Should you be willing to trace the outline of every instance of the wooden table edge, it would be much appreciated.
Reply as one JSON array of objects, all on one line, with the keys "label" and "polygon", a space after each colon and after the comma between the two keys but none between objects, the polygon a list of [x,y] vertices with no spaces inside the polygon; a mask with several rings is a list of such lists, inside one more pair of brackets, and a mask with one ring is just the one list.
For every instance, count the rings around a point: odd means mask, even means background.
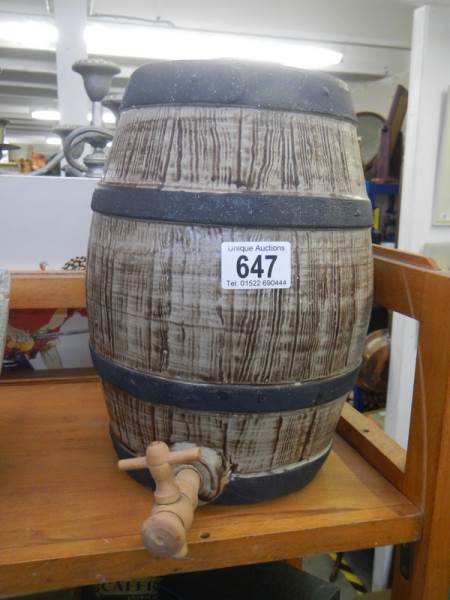
[{"label": "wooden table edge", "polygon": [[[218,539],[201,539],[190,541],[188,558],[182,560],[153,558],[142,546],[92,553],[81,553],[56,557],[38,558],[31,560],[0,563],[0,593],[24,593],[67,588],[123,579],[166,575],[172,573],[200,571],[233,566],[267,562],[336,551],[353,550],[419,540],[421,534],[422,518],[418,512],[376,521],[351,523],[317,529],[313,528],[265,534],[248,535],[244,537]],[[322,541],[324,532],[328,541]]]}]

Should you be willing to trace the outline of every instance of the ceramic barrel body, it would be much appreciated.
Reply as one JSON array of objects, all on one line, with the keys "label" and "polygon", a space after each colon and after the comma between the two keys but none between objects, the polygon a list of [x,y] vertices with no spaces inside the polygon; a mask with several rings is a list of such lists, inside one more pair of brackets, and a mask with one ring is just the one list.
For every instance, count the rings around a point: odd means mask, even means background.
[{"label": "ceramic barrel body", "polygon": [[[356,380],[368,322],[372,294],[371,219],[349,93],[343,82],[319,74],[267,65],[185,61],[142,67],[134,73],[128,86],[104,177],[94,194],[87,277],[87,298],[93,361],[103,380],[114,445],[121,457],[143,454],[149,441],[189,442],[218,451],[228,478],[217,502],[252,502],[284,494],[306,485],[327,457],[344,400]],[[148,484],[148,474],[143,470],[134,475]]]}]

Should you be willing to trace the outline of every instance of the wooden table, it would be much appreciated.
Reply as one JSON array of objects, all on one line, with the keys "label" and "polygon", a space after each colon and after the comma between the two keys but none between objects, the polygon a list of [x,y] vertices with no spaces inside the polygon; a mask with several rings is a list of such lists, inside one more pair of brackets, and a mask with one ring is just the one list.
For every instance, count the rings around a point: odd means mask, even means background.
[{"label": "wooden table", "polygon": [[[450,573],[450,277],[421,257],[375,248],[375,297],[378,303],[421,321],[410,436],[407,454],[374,423],[346,405],[339,424],[334,449],[318,475],[305,489],[281,499],[250,506],[230,507],[200,507],[188,536],[189,554],[184,560],[153,559],[141,545],[139,527],[150,511],[151,493],[116,468],[116,458],[109,439],[106,413],[97,376],[76,374],[68,377],[18,382],[3,380],[0,388],[0,593],[18,593],[185,571],[200,570],[389,544],[413,543],[408,553],[396,552],[392,600],[446,600]],[[12,308],[55,307],[72,307],[83,301],[83,278],[65,275],[61,286],[56,274],[13,277]]]},{"label": "wooden table", "polygon": [[109,439],[107,417],[99,381],[55,383],[45,383],[2,386],[0,439],[2,445],[0,475],[2,492],[0,498],[0,592],[31,591],[181,571],[199,570],[300,556],[326,551],[368,547],[418,539],[421,520],[417,508],[390,484],[341,438],[337,437],[334,450],[315,480],[303,490],[278,500],[249,506],[224,507],[204,506],[197,511],[192,529],[189,534],[189,554],[186,560],[162,560],[151,557],[141,544],[139,533],[141,524],[148,515],[151,504],[151,492],[117,469],[116,457]]}]

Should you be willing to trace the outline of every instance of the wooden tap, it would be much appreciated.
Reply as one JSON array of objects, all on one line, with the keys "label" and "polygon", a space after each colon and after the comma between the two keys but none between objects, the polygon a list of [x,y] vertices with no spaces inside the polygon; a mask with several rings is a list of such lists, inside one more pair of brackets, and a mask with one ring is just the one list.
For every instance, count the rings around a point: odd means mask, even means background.
[{"label": "wooden tap", "polygon": [[[192,525],[193,515],[198,503],[198,494],[201,483],[201,476],[197,469],[189,463],[199,460],[201,456],[201,448],[193,447],[178,451],[171,451],[165,442],[154,441],[147,448],[145,457],[121,460],[118,463],[119,469],[124,471],[148,468],[155,483],[154,502],[150,515],[143,524],[141,532],[143,543],[149,551],[158,556],[178,558],[186,556],[187,552],[186,534]],[[171,465],[180,465],[174,477]]]}]

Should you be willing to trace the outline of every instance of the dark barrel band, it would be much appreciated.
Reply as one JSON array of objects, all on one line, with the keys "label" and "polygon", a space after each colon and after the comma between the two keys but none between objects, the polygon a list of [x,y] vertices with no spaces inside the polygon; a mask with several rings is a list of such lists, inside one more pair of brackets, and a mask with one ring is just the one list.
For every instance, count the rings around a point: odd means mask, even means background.
[{"label": "dark barrel band", "polygon": [[311,197],[239,193],[204,193],[162,190],[150,188],[134,188],[122,186],[102,185],[93,191],[92,210],[103,214],[137,219],[224,226],[234,226],[280,228],[358,228],[372,226],[372,212],[369,200],[327,197]]},{"label": "dark barrel band", "polygon": [[311,71],[273,64],[250,61],[222,60],[182,60],[153,63],[139,67],[130,77],[122,101],[121,110],[156,105],[196,105],[237,106],[258,109],[280,110],[318,114],[355,122],[355,118],[352,101],[348,86],[341,80],[318,71]]},{"label": "dark barrel band", "polygon": [[144,401],[193,410],[221,412],[256,413],[297,410],[319,405],[336,399],[350,391],[356,383],[359,367],[342,375],[301,384],[259,385],[210,384],[163,378],[124,367],[100,355],[91,348],[91,353],[94,367],[103,379],[127,393]]},{"label": "dark barrel band", "polygon": [[[263,475],[255,475],[254,477],[234,475],[222,492],[212,503],[218,505],[233,505],[253,503],[277,498],[299,490],[308,484],[313,478],[327,458],[330,451],[329,450],[316,458],[292,468],[276,473],[267,472]],[[147,468],[133,471],[129,471],[128,475],[143,485],[154,489],[154,482]],[[114,448],[120,459],[133,458],[137,456],[129,451],[112,432],[110,432]]]}]

